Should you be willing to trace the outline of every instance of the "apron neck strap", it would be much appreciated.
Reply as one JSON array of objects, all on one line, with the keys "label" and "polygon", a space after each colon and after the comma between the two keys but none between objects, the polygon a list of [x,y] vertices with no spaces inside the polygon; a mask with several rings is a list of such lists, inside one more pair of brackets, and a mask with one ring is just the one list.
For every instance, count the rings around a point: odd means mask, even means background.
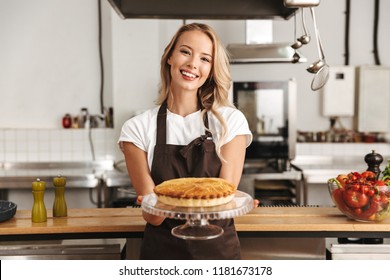
[{"label": "apron neck strap", "polygon": [[209,128],[208,115],[207,111],[206,111],[203,118],[204,125],[206,128],[205,133],[207,137],[212,137],[212,133],[208,130]]},{"label": "apron neck strap", "polygon": [[167,107],[167,101],[164,101],[161,105],[158,112],[157,119],[157,131],[156,144],[160,144],[161,145],[166,143],[166,127]]}]

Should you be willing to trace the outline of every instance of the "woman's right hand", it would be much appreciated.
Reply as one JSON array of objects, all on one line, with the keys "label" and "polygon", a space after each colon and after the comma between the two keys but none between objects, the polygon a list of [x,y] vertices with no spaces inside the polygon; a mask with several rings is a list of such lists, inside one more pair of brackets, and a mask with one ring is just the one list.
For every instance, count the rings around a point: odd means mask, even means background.
[{"label": "woman's right hand", "polygon": [[[144,211],[142,211],[143,216],[145,220],[146,221],[155,226],[157,226],[161,224],[164,220],[166,218],[162,216],[158,216],[147,213]],[[136,200],[136,204],[139,205],[141,205],[144,197],[143,195],[138,195]]]}]

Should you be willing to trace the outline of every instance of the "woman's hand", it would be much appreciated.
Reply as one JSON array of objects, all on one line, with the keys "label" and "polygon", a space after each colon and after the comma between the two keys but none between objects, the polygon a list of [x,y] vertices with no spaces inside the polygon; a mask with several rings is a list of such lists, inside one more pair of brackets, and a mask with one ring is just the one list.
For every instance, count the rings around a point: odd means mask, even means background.
[{"label": "woman's hand", "polygon": [[259,200],[255,199],[253,199],[253,207],[256,208],[257,208],[260,202]]},{"label": "woman's hand", "polygon": [[143,195],[138,195],[136,200],[136,204],[139,205],[143,204],[142,203],[143,197]]}]

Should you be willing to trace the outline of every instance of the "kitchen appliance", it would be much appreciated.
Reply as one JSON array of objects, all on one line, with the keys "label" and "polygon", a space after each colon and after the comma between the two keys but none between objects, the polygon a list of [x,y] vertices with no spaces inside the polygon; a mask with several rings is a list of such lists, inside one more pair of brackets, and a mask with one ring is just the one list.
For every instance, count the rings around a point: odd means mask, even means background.
[{"label": "kitchen appliance", "polygon": [[390,66],[365,65],[357,67],[356,83],[357,89],[357,99],[356,106],[358,117],[355,119],[356,123],[356,127],[359,132],[372,133],[374,132],[379,133],[390,133],[390,111],[387,107],[390,102]]},{"label": "kitchen appliance", "polygon": [[292,79],[288,81],[246,81],[233,83],[233,102],[238,109],[242,111],[248,121],[249,127],[253,135],[253,141],[247,149],[246,160],[255,160],[258,162],[268,162],[276,160],[277,164],[275,170],[279,172],[290,170],[290,161],[295,158],[296,135],[296,81]]},{"label": "kitchen appliance", "polygon": [[[227,50],[230,56],[230,62],[233,64],[239,64],[262,63],[288,63],[305,62],[308,60],[301,53],[294,49],[287,43],[268,43],[266,44],[230,44],[227,46]],[[299,56],[297,59],[294,57]]]},{"label": "kitchen appliance", "polygon": [[48,241],[44,240],[22,241],[2,241],[0,244],[0,260],[121,260],[121,251],[124,250],[125,244],[125,239],[97,239],[85,240],[81,239],[67,240],[54,240]]},{"label": "kitchen appliance", "polygon": [[[236,43],[227,45],[227,50],[229,54],[230,63],[235,64],[266,63],[292,63],[305,62],[308,60],[290,43],[272,43],[273,39],[272,32],[272,20],[247,20],[245,28],[246,38],[246,44],[240,44]],[[294,29],[296,29],[296,16],[294,16]]]},{"label": "kitchen appliance", "polygon": [[330,249],[331,259],[334,260],[390,260],[390,244],[331,244]]},{"label": "kitchen appliance", "polygon": [[292,7],[286,7],[282,0],[215,0],[211,1],[207,0],[190,1],[172,0],[145,0],[141,1],[135,0],[108,0],[114,9],[121,18],[141,18],[176,19],[266,19],[274,18],[279,19],[287,19],[292,16],[296,9]]},{"label": "kitchen appliance", "polygon": [[242,111],[248,121],[249,127],[253,135],[253,141],[247,149],[243,173],[240,184],[238,188],[259,199],[262,205],[289,204],[301,204],[302,174],[289,163],[295,158],[296,134],[296,81],[292,79],[288,81],[246,81],[233,83],[233,102],[238,109]]},{"label": "kitchen appliance", "polygon": [[[232,20],[236,19],[243,20],[273,19],[282,20],[288,20],[293,16],[299,7],[315,6],[319,4],[319,0],[314,1],[310,1],[286,3],[282,0],[219,0],[207,1],[203,0],[194,2],[185,2],[178,0],[165,0],[161,1],[151,0],[138,1],[134,0],[108,0],[121,19],[145,18],[158,19],[213,19]],[[296,50],[295,51],[290,47],[291,43],[264,43],[238,44],[234,43],[227,46],[227,49],[230,54],[230,63],[289,63],[306,62],[306,58]]]},{"label": "kitchen appliance", "polygon": [[291,8],[309,7],[314,7],[319,5],[320,4],[320,0],[285,0],[283,1],[285,6]]},{"label": "kitchen appliance", "polygon": [[322,89],[322,115],[328,117],[353,117],[355,113],[355,67],[351,66],[332,66],[329,70],[329,79],[326,85]]}]

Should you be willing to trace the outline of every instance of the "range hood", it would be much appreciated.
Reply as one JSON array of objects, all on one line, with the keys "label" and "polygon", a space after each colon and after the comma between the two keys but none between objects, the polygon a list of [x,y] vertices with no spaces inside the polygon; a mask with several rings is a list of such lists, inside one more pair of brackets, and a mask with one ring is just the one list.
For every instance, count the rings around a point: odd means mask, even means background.
[{"label": "range hood", "polygon": [[[198,0],[194,1],[172,0],[108,0],[119,16],[124,19],[139,18],[162,19],[242,19],[270,19],[287,20],[294,16],[294,14],[298,8],[285,5],[285,0]],[[241,63],[281,63],[306,62],[302,55],[297,52],[300,58],[298,61],[294,61],[294,51],[289,44],[271,44],[234,44],[227,46],[231,58],[230,62],[234,64]]]},{"label": "range hood", "polygon": [[197,0],[193,1],[173,0],[108,0],[120,17],[124,19],[133,18],[177,19],[288,19],[292,17],[296,8],[287,8],[284,4],[284,0]]},{"label": "range hood", "polygon": [[[230,62],[233,64],[239,64],[262,63],[296,63],[307,62],[307,59],[300,53],[292,48],[289,44],[285,43],[271,43],[267,44],[232,44],[227,46],[227,49],[230,55]],[[299,59],[294,61],[294,55],[298,55]]]}]

